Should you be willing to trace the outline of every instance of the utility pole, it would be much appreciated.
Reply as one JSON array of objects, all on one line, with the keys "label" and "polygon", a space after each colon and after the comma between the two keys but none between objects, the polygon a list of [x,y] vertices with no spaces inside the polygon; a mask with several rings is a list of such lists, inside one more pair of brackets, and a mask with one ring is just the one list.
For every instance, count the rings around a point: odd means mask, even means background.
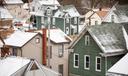
[{"label": "utility pole", "polygon": [[48,56],[48,65],[47,65],[50,69],[50,57],[51,53],[50,55],[51,48],[50,39],[50,29],[51,21],[52,11],[50,7],[48,7],[47,10],[48,23],[48,48],[47,52]]}]

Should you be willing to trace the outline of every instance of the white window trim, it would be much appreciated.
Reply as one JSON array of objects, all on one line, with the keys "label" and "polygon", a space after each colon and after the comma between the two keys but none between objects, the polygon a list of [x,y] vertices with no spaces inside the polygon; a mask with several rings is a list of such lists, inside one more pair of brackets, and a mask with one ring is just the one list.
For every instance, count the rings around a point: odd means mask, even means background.
[{"label": "white window trim", "polygon": [[77,24],[78,20],[77,22],[77,17],[74,17],[74,24]]},{"label": "white window trim", "polygon": [[[90,43],[90,36],[89,35],[85,35],[85,46],[88,46]],[[88,45],[87,43],[88,41]]]},{"label": "white window trim", "polygon": [[[96,58],[95,62],[96,60],[95,65],[95,69],[96,71],[101,72],[101,61],[102,63],[101,58],[102,57],[96,56]],[[97,58],[100,58],[100,70],[98,69],[97,68]]]},{"label": "white window trim", "polygon": [[[90,55],[84,55],[84,69],[89,70],[90,68]],[[86,57],[89,57],[89,68],[86,67]]]},{"label": "white window trim", "polygon": [[36,38],[35,40],[36,44],[40,43],[40,38]]},{"label": "white window trim", "polygon": [[55,18],[53,18],[52,21],[53,25],[55,25]]},{"label": "white window trim", "polygon": [[69,27],[66,27],[66,34],[69,34]]},{"label": "white window trim", "polygon": [[[74,68],[79,68],[79,54],[75,53],[74,54],[74,63],[73,61]],[[75,66],[75,55],[78,55],[78,66]]]}]

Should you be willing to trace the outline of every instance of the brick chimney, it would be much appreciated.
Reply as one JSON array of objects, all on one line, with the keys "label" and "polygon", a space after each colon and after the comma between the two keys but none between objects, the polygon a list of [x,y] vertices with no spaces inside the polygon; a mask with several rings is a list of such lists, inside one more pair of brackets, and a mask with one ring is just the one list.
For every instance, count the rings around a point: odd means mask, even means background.
[{"label": "brick chimney", "polygon": [[48,29],[44,28],[42,30],[43,34],[42,32],[42,64],[45,65],[46,65],[46,60],[47,56],[46,58],[47,54],[47,30]]}]

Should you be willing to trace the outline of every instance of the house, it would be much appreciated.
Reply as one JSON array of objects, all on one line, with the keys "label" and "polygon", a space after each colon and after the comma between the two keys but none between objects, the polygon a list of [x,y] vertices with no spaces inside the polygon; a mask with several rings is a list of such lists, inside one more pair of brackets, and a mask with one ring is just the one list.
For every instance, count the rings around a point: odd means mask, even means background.
[{"label": "house", "polygon": [[105,16],[107,15],[108,11],[109,10],[101,8],[99,9],[95,9],[91,10],[85,14],[85,24],[90,25],[100,25],[104,19]]},{"label": "house", "polygon": [[108,75],[106,76],[127,76],[128,74],[127,69],[128,71],[128,65],[127,67],[128,61],[127,63],[128,58],[128,54],[127,54],[122,58],[109,69],[108,70]]},{"label": "house", "polygon": [[13,22],[20,22],[24,21],[24,19],[28,18],[30,16],[28,11],[26,10],[24,10],[23,5],[24,4],[22,0],[4,0],[6,4],[5,6],[11,14],[12,15],[14,19]]},{"label": "house", "polygon": [[20,57],[10,56],[11,57],[7,57],[0,60],[0,68],[1,66],[0,72],[0,76],[62,76],[60,74],[52,70],[45,67],[40,64],[35,60],[33,59],[29,59]]},{"label": "house", "polygon": [[80,15],[78,11],[76,10],[75,6],[71,5],[64,5],[66,6],[62,6],[62,8],[57,11],[54,15],[52,21],[52,25],[59,28],[68,35],[72,35],[80,33],[79,32],[79,19]]},{"label": "house", "polygon": [[105,15],[107,16],[105,17],[103,22],[108,22],[121,23],[128,22],[128,17],[127,13],[128,15],[127,9],[128,5],[123,5],[115,4],[110,10],[108,14],[109,15]]},{"label": "house", "polygon": [[17,31],[13,31],[15,32],[13,33],[5,39],[4,40],[5,44],[10,47],[9,50],[10,50],[10,54],[14,56],[18,56],[30,58],[36,59],[39,63],[42,63],[42,38],[41,34],[37,33],[23,32],[24,31],[15,30]]},{"label": "house", "polygon": [[48,15],[47,17],[47,10],[49,7],[52,11],[52,15],[60,6],[59,2],[56,0],[33,0],[30,4],[30,13],[32,16],[32,21],[36,24],[35,27],[38,27],[36,28],[41,29],[42,25],[46,25],[47,23],[44,21],[47,20]]},{"label": "house", "polygon": [[0,32],[0,37],[5,38],[6,38],[7,35],[12,33],[13,32],[12,21],[13,23],[13,18],[9,11],[8,10],[5,6],[0,6],[0,29],[1,27]]},{"label": "house", "polygon": [[73,51],[69,56],[69,76],[86,76],[84,75],[91,76],[105,76],[108,69],[114,65],[120,58],[124,56],[124,55],[127,51],[126,46],[125,39],[123,35],[122,24],[112,23],[103,23],[105,24],[99,25],[94,26],[86,27],[85,28],[74,41],[70,44],[69,49]]},{"label": "house", "polygon": [[[46,44],[48,45],[42,48],[46,48],[47,48],[47,50],[49,49],[47,47],[51,46],[50,47],[50,57],[49,55],[50,59],[50,62],[47,62],[49,61],[47,60],[46,59],[47,63],[46,61],[47,65],[49,63],[50,64],[50,67],[51,69],[56,71],[62,74],[62,76],[68,76],[68,57],[69,53],[68,49],[67,49],[70,42],[71,42],[71,38],[64,33],[64,32],[59,29],[50,29],[50,43],[49,45],[49,42],[45,43]],[[48,36],[44,36],[42,37],[47,37],[48,38],[49,37],[48,34],[48,30],[44,29],[43,31],[43,35],[44,34]],[[35,31],[37,32],[41,32],[42,34],[42,30],[40,31]],[[46,57],[45,57],[45,58],[49,59]]]}]

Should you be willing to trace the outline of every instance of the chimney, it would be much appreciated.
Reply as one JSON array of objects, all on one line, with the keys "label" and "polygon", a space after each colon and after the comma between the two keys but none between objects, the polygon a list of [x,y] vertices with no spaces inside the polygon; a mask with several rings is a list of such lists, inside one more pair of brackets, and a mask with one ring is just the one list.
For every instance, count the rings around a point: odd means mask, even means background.
[{"label": "chimney", "polygon": [[102,7],[101,8],[100,6],[99,11],[102,11]]},{"label": "chimney", "polygon": [[48,29],[44,28],[42,30],[43,34],[42,32],[42,58],[43,56],[42,60],[42,64],[45,65],[46,65],[46,60],[47,52],[46,54],[47,48],[47,30]]}]

